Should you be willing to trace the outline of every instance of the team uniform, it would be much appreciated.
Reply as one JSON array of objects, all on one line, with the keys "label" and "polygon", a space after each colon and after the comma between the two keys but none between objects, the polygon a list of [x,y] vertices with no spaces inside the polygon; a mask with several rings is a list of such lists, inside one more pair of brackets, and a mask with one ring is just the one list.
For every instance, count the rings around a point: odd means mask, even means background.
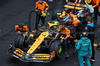
[{"label": "team uniform", "polygon": [[94,24],[93,23],[89,23],[89,25],[88,23],[85,29],[85,30],[88,34],[88,36],[87,36],[91,41],[92,51],[92,55],[91,59],[93,59],[94,61],[95,57],[95,53],[94,46],[94,39],[95,41],[94,37],[95,39],[94,34],[94,29],[95,31]]},{"label": "team uniform", "polygon": [[[36,11],[40,11],[41,13],[45,11],[46,10],[47,11],[49,7],[49,6],[44,0],[42,3],[36,2],[36,8],[35,6]],[[45,24],[45,17],[42,16],[37,14],[36,16],[36,20],[35,29],[38,30],[38,25],[41,18],[42,24],[42,25]]]},{"label": "team uniform", "polygon": [[84,66],[84,62],[83,64],[84,59],[85,59],[87,66],[91,66],[90,62],[88,58],[88,55],[92,57],[92,52],[91,41],[86,37],[84,37],[80,39],[78,43],[75,47],[76,47],[76,50],[78,50],[78,57],[80,64],[80,66]]},{"label": "team uniform", "polygon": [[[28,32],[28,30],[27,26],[23,25],[21,28],[19,25],[15,25],[15,31],[17,31],[19,33],[24,32]],[[21,29],[22,30],[19,29],[20,27]]]},{"label": "team uniform", "polygon": [[75,30],[77,34],[76,33],[76,38],[79,39],[80,39],[80,35],[79,37],[80,34],[78,34],[82,31],[81,28],[82,30],[82,25],[80,21],[78,19],[76,15],[72,15],[74,16],[70,15],[73,17],[73,22],[72,23],[68,22],[65,23],[66,26],[69,26],[70,24],[71,28],[69,28],[73,34],[74,29]]},{"label": "team uniform", "polygon": [[65,27],[64,29],[60,29],[60,28],[59,26],[58,32],[62,32],[62,34],[69,37],[68,39],[64,40],[65,49],[65,53],[68,53],[68,49],[67,40],[71,40],[70,41],[72,45],[74,49],[75,48],[75,44],[73,38],[70,34],[70,30],[69,29]]}]

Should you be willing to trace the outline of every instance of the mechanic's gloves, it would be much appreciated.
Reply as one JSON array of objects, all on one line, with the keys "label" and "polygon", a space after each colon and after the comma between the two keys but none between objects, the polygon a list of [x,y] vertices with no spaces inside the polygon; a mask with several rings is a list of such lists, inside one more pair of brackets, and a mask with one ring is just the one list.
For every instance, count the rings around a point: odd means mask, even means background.
[{"label": "mechanic's gloves", "polygon": [[66,26],[72,25],[72,23],[70,22],[65,23]]},{"label": "mechanic's gloves", "polygon": [[60,42],[62,43],[64,41],[63,38]]},{"label": "mechanic's gloves", "polygon": [[73,3],[78,3],[76,1]]},{"label": "mechanic's gloves", "polygon": [[44,10],[45,13],[47,13],[47,10]]},{"label": "mechanic's gloves", "polygon": [[52,39],[55,40],[56,40],[56,36],[55,38]]},{"label": "mechanic's gloves", "polygon": [[39,9],[39,12],[38,10],[37,15],[42,15],[41,11],[43,11]]}]

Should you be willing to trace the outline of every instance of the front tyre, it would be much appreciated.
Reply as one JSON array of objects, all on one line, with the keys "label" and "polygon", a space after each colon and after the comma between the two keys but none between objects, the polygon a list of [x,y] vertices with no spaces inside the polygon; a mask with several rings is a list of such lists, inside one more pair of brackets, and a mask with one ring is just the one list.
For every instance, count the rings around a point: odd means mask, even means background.
[{"label": "front tyre", "polygon": [[15,40],[14,46],[16,47],[14,48],[19,48],[23,50],[27,50],[28,48],[28,44],[25,43],[26,37],[25,37],[21,34],[19,34]]},{"label": "front tyre", "polygon": [[62,46],[59,42],[60,41],[54,41],[53,43],[52,41],[50,48],[50,52],[56,51],[55,52],[55,56],[58,57],[62,54],[62,49],[63,51]]}]

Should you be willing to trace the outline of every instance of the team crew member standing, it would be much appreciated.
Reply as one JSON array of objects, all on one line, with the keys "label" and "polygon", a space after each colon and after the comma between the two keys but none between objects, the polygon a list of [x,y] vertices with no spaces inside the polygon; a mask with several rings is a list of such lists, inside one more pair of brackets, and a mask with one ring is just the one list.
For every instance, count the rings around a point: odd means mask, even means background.
[{"label": "team crew member standing", "polygon": [[[38,2],[36,2],[36,8],[35,6],[36,11],[41,12],[39,13],[45,12],[46,13],[49,7],[49,6],[46,2],[42,0],[38,0]],[[41,18],[42,24],[42,25],[45,24],[45,17],[41,16],[41,14],[37,14],[36,16],[36,20],[35,31],[39,30],[38,29],[38,25]]]},{"label": "team crew member standing", "polygon": [[90,59],[92,56],[92,52],[91,41],[85,36],[87,36],[85,31],[84,33],[83,31],[82,37],[79,41],[77,45],[76,43],[76,46],[75,46],[78,51],[78,57],[80,64],[80,66],[84,66],[83,59],[84,61],[84,57],[87,64],[87,66],[91,66],[90,62],[88,58],[88,54]]},{"label": "team crew member standing", "polygon": [[93,61],[95,61],[95,55],[94,44],[95,36],[94,38],[94,33],[95,27],[93,23],[92,24],[92,20],[91,16],[87,16],[87,26],[86,24],[85,30],[88,34],[88,38],[91,40],[92,48],[92,56],[90,60]]}]

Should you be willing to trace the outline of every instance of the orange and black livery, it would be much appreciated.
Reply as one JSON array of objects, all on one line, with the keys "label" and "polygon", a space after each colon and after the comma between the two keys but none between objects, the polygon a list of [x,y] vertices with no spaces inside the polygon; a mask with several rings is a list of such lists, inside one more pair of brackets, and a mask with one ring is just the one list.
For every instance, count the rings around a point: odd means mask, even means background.
[{"label": "orange and black livery", "polygon": [[[58,40],[54,41],[53,40],[53,36],[48,29],[47,27],[46,29],[43,29],[47,31],[41,32],[35,32],[37,33],[32,32],[28,32],[28,34],[24,33],[17,34],[19,35],[17,36],[14,43],[12,44],[10,44],[10,46],[8,50],[8,54],[14,57],[19,59],[20,60],[24,62],[46,62],[44,63],[49,62],[55,57],[59,57],[62,53],[62,44],[59,40],[61,40],[61,38]],[[49,27],[49,30],[52,26],[54,26],[58,24],[48,23]],[[22,31],[26,31],[24,32],[28,31],[27,27],[25,26],[22,27],[25,29],[19,30]],[[17,25],[15,27],[16,32],[17,31],[19,31],[18,27],[19,28],[21,26]],[[45,49],[48,51],[44,51],[42,52],[41,50],[42,50]],[[39,52],[38,51],[41,51],[41,54],[40,52]],[[36,35],[37,34],[39,35]]]},{"label": "orange and black livery", "polygon": [[24,32],[28,32],[28,27],[25,25],[15,25],[15,31],[17,31],[19,33]]},{"label": "orange and black livery", "polygon": [[49,6],[44,0],[43,3],[36,2],[36,8],[35,6],[36,11],[41,10],[43,13],[44,10],[48,10]]}]

